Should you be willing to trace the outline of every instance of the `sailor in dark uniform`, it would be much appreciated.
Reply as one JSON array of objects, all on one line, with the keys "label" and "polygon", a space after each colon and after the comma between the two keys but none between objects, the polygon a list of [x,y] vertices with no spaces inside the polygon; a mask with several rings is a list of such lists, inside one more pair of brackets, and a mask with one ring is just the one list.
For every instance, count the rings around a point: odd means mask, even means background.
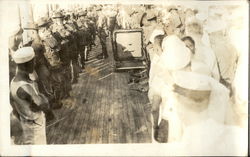
[{"label": "sailor in dark uniform", "polygon": [[53,19],[53,23],[50,27],[55,37],[59,43],[61,47],[59,54],[60,59],[62,63],[63,70],[62,72],[64,76],[63,83],[64,91],[65,93],[64,98],[68,98],[70,95],[69,96],[69,91],[72,89],[71,84],[71,72],[70,63],[71,59],[70,56],[69,43],[69,39],[71,35],[72,34],[68,31],[63,23],[63,16],[61,12],[55,12],[52,17]]},{"label": "sailor in dark uniform", "polygon": [[77,25],[79,29],[78,34],[79,43],[78,43],[80,50],[80,55],[82,67],[84,70],[85,66],[85,62],[87,59],[88,52],[92,41],[92,37],[91,36],[88,21],[89,23],[87,16],[86,18],[87,13],[86,10],[79,12],[77,21]]},{"label": "sailor in dark uniform", "polygon": [[61,72],[63,70],[62,67],[62,63],[59,55],[60,49],[61,48],[59,43],[55,38],[49,27],[50,25],[49,21],[45,18],[41,18],[38,22],[38,33],[44,48],[44,52],[43,54],[48,64],[48,68],[50,73],[49,78],[51,79],[49,79],[52,85],[54,100],[55,98],[55,103],[50,105],[55,109],[58,108],[62,107],[62,103],[60,102],[63,98],[65,94],[64,95],[63,84],[63,76]]},{"label": "sailor in dark uniform", "polygon": [[69,47],[70,55],[72,66],[72,74],[71,72],[72,78],[72,83],[76,83],[77,82],[77,78],[79,75],[78,76],[79,68],[80,68],[78,64],[78,59],[79,51],[77,45],[78,38],[77,37],[77,32],[78,30],[76,22],[72,20],[72,14],[69,14],[65,20],[65,26],[66,28],[71,34],[69,38]]}]

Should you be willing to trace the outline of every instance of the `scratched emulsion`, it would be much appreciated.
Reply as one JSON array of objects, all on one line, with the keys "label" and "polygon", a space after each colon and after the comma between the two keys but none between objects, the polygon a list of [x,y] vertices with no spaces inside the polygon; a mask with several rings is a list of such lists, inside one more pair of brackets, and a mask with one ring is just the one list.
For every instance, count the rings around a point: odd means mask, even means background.
[{"label": "scratched emulsion", "polygon": [[111,48],[110,40],[108,40],[108,48],[109,58],[105,60],[100,60],[96,58],[101,50],[101,46],[97,40],[98,46],[94,47],[90,53],[86,65],[85,71],[81,74],[77,84],[73,85],[73,89],[71,92],[71,97],[68,99],[63,101],[64,105],[61,109],[55,111],[57,119],[53,124],[53,122],[47,126],[47,136],[48,144],[88,144],[90,143],[95,144],[99,143],[103,144],[112,143],[151,143],[151,137],[150,107],[148,104],[147,94],[132,90],[129,90],[128,83],[128,73],[119,73],[113,72],[113,58]]}]

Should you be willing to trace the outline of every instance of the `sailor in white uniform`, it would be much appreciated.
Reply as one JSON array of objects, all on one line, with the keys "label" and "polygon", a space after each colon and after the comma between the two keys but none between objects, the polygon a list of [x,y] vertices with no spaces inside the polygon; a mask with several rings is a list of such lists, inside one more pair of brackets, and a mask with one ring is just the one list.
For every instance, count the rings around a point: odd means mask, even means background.
[{"label": "sailor in white uniform", "polygon": [[23,47],[14,52],[12,56],[14,61],[17,65],[17,72],[15,76],[11,82],[10,89],[12,97],[15,102],[14,109],[17,111],[23,131],[23,135],[22,144],[46,144],[46,133],[45,129],[46,123],[45,114],[49,113],[49,108],[48,99],[44,95],[39,92],[36,82],[30,79],[29,74],[33,72],[34,68],[34,59],[35,55],[34,51],[32,47]]}]

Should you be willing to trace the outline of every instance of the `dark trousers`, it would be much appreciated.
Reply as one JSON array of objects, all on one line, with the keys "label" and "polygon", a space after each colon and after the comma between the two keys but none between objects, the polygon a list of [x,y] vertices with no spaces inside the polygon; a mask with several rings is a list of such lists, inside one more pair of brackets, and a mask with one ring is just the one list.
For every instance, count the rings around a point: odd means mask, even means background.
[{"label": "dark trousers", "polygon": [[93,25],[90,31],[91,35],[91,43],[93,46],[96,38],[96,30],[94,26]]},{"label": "dark trousers", "polygon": [[100,41],[102,46],[102,52],[104,57],[108,57],[107,49],[106,44],[106,37],[105,39],[101,39]]},{"label": "dark trousers", "polygon": [[53,91],[52,86],[51,80],[50,78],[51,74],[47,66],[43,64],[40,65],[35,68],[35,69],[38,76],[38,85],[39,89],[49,100],[50,101],[54,99]]},{"label": "dark trousers", "polygon": [[102,53],[103,57],[106,57],[104,58],[108,57],[107,49],[106,42],[107,35],[104,29],[100,28],[98,30],[98,37],[99,37],[102,48]]},{"label": "dark trousers", "polygon": [[81,48],[80,52],[79,55],[80,53],[80,57],[81,67],[84,68],[85,66],[85,62],[87,58],[88,48],[86,45],[82,45]]},{"label": "dark trousers", "polygon": [[77,42],[77,38],[76,38],[70,42],[69,47],[70,54],[71,64],[72,65],[71,68],[71,81],[74,82],[76,81],[78,76],[80,66],[79,68],[78,63],[78,53],[79,55],[78,51],[79,53]]},{"label": "dark trousers", "polygon": [[64,97],[65,96],[69,95],[69,91],[72,89],[71,82],[71,71],[70,64],[67,64],[63,66],[63,71],[62,69],[63,77],[63,84],[62,82],[64,93],[65,93]]},{"label": "dark trousers", "polygon": [[57,103],[61,101],[63,98],[65,94],[63,89],[64,89],[62,85],[63,85],[63,83],[64,77],[62,73],[61,73],[63,69],[62,68],[58,68],[56,69],[52,69],[51,71],[51,75],[50,77],[52,85],[53,93],[55,98],[55,102],[57,102]]},{"label": "dark trousers", "polygon": [[74,82],[77,78],[79,75],[80,67],[78,63],[78,53],[76,53],[72,55],[72,81]]}]

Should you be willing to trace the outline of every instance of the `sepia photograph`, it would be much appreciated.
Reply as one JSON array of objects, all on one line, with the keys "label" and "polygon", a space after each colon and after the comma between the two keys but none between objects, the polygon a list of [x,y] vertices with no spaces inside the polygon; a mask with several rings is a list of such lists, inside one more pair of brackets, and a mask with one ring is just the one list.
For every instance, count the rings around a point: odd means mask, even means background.
[{"label": "sepia photograph", "polygon": [[[216,156],[227,155],[248,156],[248,92],[249,26],[249,6],[248,1],[187,1],[182,0],[158,1],[83,1],[78,0],[68,1],[26,1],[0,1],[0,41],[1,101],[1,122],[0,151],[0,155],[25,155],[8,151],[2,147],[7,146],[12,150],[25,148],[26,155],[43,155],[34,152],[46,149],[46,155],[74,155],[78,149],[91,147],[92,154],[111,156],[112,152],[101,154],[102,150],[106,151],[119,146],[119,149],[112,149],[113,155],[141,155],[145,156],[202,155]],[[71,153],[62,154],[59,150],[69,150],[77,145]],[[78,155],[86,155],[79,150]],[[138,145],[142,150],[136,149]]]}]

